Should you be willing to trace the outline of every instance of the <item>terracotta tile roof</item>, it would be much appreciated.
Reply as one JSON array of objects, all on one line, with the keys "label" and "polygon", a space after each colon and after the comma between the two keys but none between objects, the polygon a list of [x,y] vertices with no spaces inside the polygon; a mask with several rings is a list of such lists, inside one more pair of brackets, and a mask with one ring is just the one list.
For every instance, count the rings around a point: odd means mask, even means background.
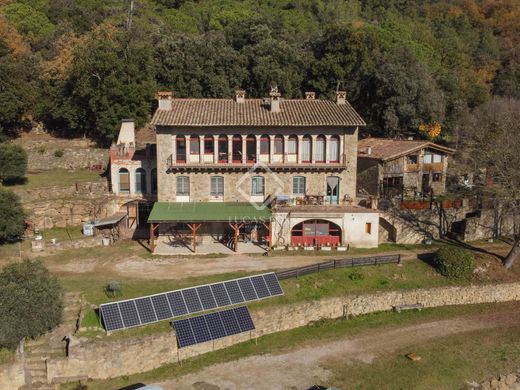
[{"label": "terracotta tile roof", "polygon": [[348,102],[339,105],[334,102],[326,100],[307,100],[301,99],[281,100],[280,111],[272,114],[263,99],[246,99],[244,103],[238,103],[231,99],[172,99],[172,110],[157,110],[152,119],[152,124],[162,126],[314,126],[364,126],[365,122]]},{"label": "terracotta tile roof", "polygon": [[[385,161],[393,159],[425,148],[429,148],[441,151],[450,154],[455,152],[455,150],[426,140],[405,140],[381,138],[370,138],[360,139],[358,143],[358,156],[360,157],[371,158]],[[371,153],[368,155],[368,147],[371,147]]]}]

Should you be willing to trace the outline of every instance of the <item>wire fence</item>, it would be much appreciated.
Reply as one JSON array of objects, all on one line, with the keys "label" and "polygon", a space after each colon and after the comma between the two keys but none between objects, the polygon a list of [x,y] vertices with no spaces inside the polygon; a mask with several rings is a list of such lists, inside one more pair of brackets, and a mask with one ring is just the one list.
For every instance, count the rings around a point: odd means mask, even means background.
[{"label": "wire fence", "polygon": [[389,255],[366,257],[353,258],[337,259],[315,264],[282,271],[276,273],[278,279],[298,278],[299,276],[339,268],[346,268],[364,266],[386,264],[399,264],[401,261],[401,257],[400,253],[395,255]]}]

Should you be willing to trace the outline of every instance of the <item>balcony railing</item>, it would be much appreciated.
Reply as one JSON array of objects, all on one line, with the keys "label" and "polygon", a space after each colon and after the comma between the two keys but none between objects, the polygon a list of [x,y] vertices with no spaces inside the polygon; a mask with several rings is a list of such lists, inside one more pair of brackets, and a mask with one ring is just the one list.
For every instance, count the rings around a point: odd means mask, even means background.
[{"label": "balcony railing", "polygon": [[423,171],[429,171],[442,172],[444,167],[444,165],[441,161],[441,163],[428,163],[430,164],[424,163],[423,166]]},{"label": "balcony railing", "polygon": [[346,167],[346,155],[341,155],[338,161],[322,162],[304,162],[298,163],[296,156],[288,154],[282,155],[260,155],[258,159],[252,155],[247,157],[246,163],[241,159],[237,159],[233,160],[232,156],[227,156],[220,154],[217,161],[215,161],[214,155],[196,155],[198,159],[192,154],[188,160],[185,155],[173,157],[173,154],[168,157],[166,164],[168,170],[183,169],[189,168],[198,169],[218,169],[227,168],[232,169],[253,167],[258,162],[264,164],[271,168],[295,168],[318,169],[336,169]]}]

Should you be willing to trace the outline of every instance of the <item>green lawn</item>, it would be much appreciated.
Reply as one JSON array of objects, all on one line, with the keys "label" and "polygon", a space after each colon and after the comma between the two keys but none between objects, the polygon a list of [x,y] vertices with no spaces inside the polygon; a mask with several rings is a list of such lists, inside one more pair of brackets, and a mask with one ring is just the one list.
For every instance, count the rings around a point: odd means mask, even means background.
[{"label": "green lawn", "polygon": [[[335,378],[333,384],[345,389],[357,388],[376,389],[390,388],[415,389],[417,384],[426,377],[443,378],[442,382],[431,380],[435,386],[418,388],[431,389],[449,389],[460,388],[464,379],[475,379],[482,380],[495,373],[500,368],[513,366],[514,360],[520,351],[520,329],[499,331],[473,332],[450,337],[450,341],[432,342],[419,347],[415,351],[424,358],[419,365],[407,361],[401,356],[409,351],[401,351],[377,360],[373,365],[334,366]],[[146,373],[132,375],[108,380],[88,382],[88,390],[117,389],[137,382],[150,383],[187,374],[215,364],[239,359],[243,357],[268,353],[274,354],[286,352],[298,347],[317,345],[343,337],[360,335],[369,330],[388,329],[430,321],[495,311],[509,310],[514,307],[514,303],[501,303],[433,308],[399,313],[389,312],[374,313],[350,319],[323,320],[313,324],[288,331],[261,336],[256,342],[245,342],[217,351],[205,354],[177,363],[168,364]],[[62,385],[61,390],[72,390],[77,384]],[[485,340],[480,351],[479,347],[481,338]],[[473,367],[472,375],[466,376]],[[442,355],[438,356],[436,351],[442,351]]]},{"label": "green lawn", "polygon": [[26,173],[26,182],[9,186],[5,186],[8,188],[32,189],[55,186],[63,186],[72,185],[76,183],[84,182],[97,181],[101,180],[100,174],[89,170],[81,170],[71,171],[63,169],[55,169],[51,170],[34,173]]},{"label": "green lawn", "polygon": [[[447,285],[453,283],[439,274],[427,264],[419,260],[407,260],[400,266],[393,264],[331,270],[291,279],[282,280],[281,284],[285,294],[280,297],[267,299],[249,304],[249,308],[253,310],[270,306],[283,305],[305,301],[320,299],[326,297],[404,289],[433,287]],[[179,280],[120,280],[122,287],[122,296],[110,299],[104,292],[104,288],[110,280],[101,278],[90,279],[83,276],[66,277],[61,279],[64,288],[69,291],[83,291],[87,300],[96,305],[116,300],[127,299],[187,287],[245,276],[252,273],[233,273]],[[169,330],[168,321],[157,324],[145,326],[115,333],[108,337],[131,337],[137,335]],[[102,336],[102,332],[87,332],[84,336]],[[84,320],[81,326],[89,326]]]}]

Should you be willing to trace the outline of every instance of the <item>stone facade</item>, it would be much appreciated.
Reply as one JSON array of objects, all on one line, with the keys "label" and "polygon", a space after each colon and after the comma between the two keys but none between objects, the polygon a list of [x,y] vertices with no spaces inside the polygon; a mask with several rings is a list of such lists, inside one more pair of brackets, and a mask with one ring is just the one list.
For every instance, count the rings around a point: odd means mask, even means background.
[{"label": "stone facade", "polygon": [[[383,190],[388,187],[385,183],[385,179],[392,178],[397,178],[401,181],[406,195],[414,195],[415,192],[428,192],[429,188],[433,190],[434,194],[444,194],[446,190],[446,182],[449,154],[438,151],[434,151],[427,149],[423,149],[386,161],[373,158],[365,154],[359,156],[358,163],[358,179],[357,188],[358,192],[371,195],[378,197],[384,195]],[[424,158],[425,152],[434,153],[442,156],[442,161],[438,163],[425,163]],[[415,163],[413,163],[408,159],[413,156]],[[400,189],[396,192],[400,193]]]},{"label": "stone facade", "polygon": [[[250,199],[238,193],[236,184],[240,181],[243,185],[242,191],[248,196],[251,192],[250,180],[241,181],[242,176],[248,176],[258,175],[265,176],[265,198],[278,189],[280,183],[284,183],[280,193],[293,196],[292,191],[292,176],[306,176],[307,192],[315,194],[326,194],[326,176],[338,176],[340,180],[340,198],[347,196],[354,199],[355,195],[356,170],[357,162],[357,128],[313,130],[306,128],[280,128],[267,129],[239,129],[225,130],[217,128],[197,129],[197,134],[203,131],[202,136],[210,134],[216,141],[219,134],[229,137],[236,135],[241,135],[244,145],[247,134],[255,134],[258,138],[257,146],[262,134],[268,135],[271,139],[270,143],[273,144],[275,135],[284,135],[286,142],[289,136],[293,134],[300,135],[299,142],[301,142],[302,134],[309,134],[314,141],[321,133],[327,140],[334,136],[340,137],[340,156],[345,156],[338,165],[330,168],[329,150],[327,146],[325,160],[322,164],[315,162],[315,156],[309,164],[301,161],[302,146],[298,148],[300,155],[291,163],[286,161],[287,165],[295,163],[295,167],[289,169],[285,166],[283,161],[277,162],[272,146],[269,157],[263,161],[259,146],[256,158],[258,164],[254,173],[254,164],[222,164],[214,163],[215,159],[212,155],[210,161],[191,165],[185,163],[177,165],[171,162],[175,152],[175,141],[178,134],[189,138],[190,131],[179,129],[175,131],[163,128],[157,128],[158,201],[173,202],[177,201],[176,190],[176,176],[188,176],[190,180],[190,197],[188,201],[194,202],[201,201],[212,201],[209,191],[209,176],[224,176],[224,198],[220,201],[249,201]],[[285,150],[284,155],[288,158],[287,148],[288,142],[284,143]],[[298,170],[298,165],[302,167],[306,165],[306,169]],[[277,176],[278,180],[274,179],[273,175]]]},{"label": "stone facade", "polygon": [[394,306],[419,303],[426,307],[430,307],[512,301],[520,300],[520,283],[494,285],[449,287],[385,292],[353,296],[333,297],[320,300],[266,308],[252,311],[252,315],[256,331],[180,349],[177,348],[174,332],[146,336],[135,339],[121,339],[117,340],[74,342],[69,346],[69,358],[52,358],[47,361],[48,377],[50,382],[60,382],[85,378],[107,378],[148,371],[167,363],[179,362],[184,359],[212,351],[267,334],[297,328],[325,318],[337,318],[361,315],[376,312],[392,310]]}]

